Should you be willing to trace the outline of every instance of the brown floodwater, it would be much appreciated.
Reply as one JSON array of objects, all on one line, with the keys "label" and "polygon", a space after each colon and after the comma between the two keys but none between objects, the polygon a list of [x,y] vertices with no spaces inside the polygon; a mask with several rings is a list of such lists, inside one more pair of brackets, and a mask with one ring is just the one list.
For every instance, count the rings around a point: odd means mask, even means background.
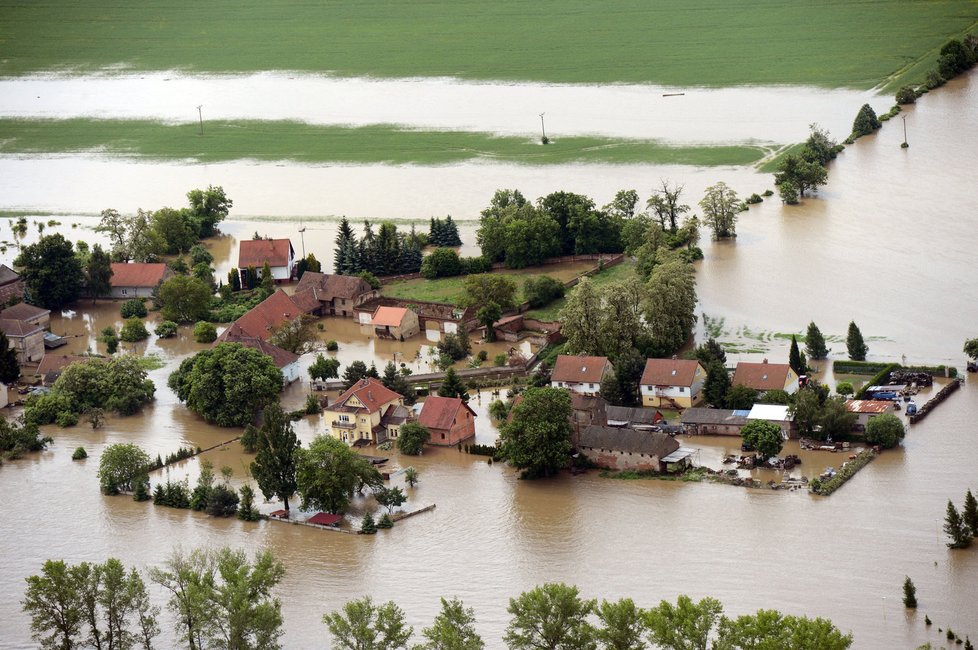
[{"label": "brown floodwater", "polygon": [[[441,596],[457,595],[476,610],[480,630],[491,647],[500,647],[509,597],[546,580],[576,583],[588,597],[632,597],[645,606],[681,594],[718,597],[733,615],[771,606],[790,613],[827,617],[855,635],[857,648],[912,648],[928,641],[941,645],[937,627],[978,636],[978,550],[948,551],[941,530],[947,499],[959,503],[975,484],[978,384],[973,380],[909,433],[902,449],[884,453],[829,499],[798,491],[750,490],[714,484],[604,479],[595,473],[532,483],[518,481],[512,469],[450,449],[435,449],[405,461],[391,451],[391,466],[414,465],[422,481],[409,492],[411,507],[438,506],[374,537],[344,535],[276,522],[245,523],[100,496],[94,471],[104,445],[128,440],[161,455],[187,444],[210,447],[238,434],[208,426],[182,408],[164,383],[178,360],[200,348],[183,333],[181,339],[140,343],[136,351],[157,352],[167,365],[150,373],[157,386],[157,401],[137,417],[111,418],[103,429],[52,429],[52,448],[0,467],[3,532],[0,542],[0,648],[30,647],[28,622],[19,610],[26,576],[37,572],[46,558],[99,561],[111,555],[142,568],[159,563],[175,544],[271,548],[288,568],[279,592],[285,616],[286,648],[328,647],[322,614],[364,594],[400,602],[416,629],[431,623]],[[846,150],[833,165],[821,196],[789,209],[769,200],[741,215],[737,242],[706,243],[698,274],[699,305],[726,339],[742,346],[730,360],[786,357],[786,334],[816,319],[840,358],[846,323],[854,318],[869,339],[870,358],[962,362],[961,344],[978,323],[978,282],[972,261],[978,216],[974,208],[974,153],[978,148],[978,80],[972,72],[905,111],[910,147],[903,151],[900,118]],[[342,187],[351,206],[359,192],[373,207],[349,216],[373,215],[385,201],[410,207],[388,210],[386,217],[444,214],[448,205],[468,205],[454,216],[472,219],[497,186],[520,187],[531,198],[558,188],[590,193],[602,204],[620,187],[648,188],[662,176],[686,183],[692,198],[711,181],[725,178],[743,194],[762,190],[771,178],[742,171],[584,166],[544,170],[488,165],[438,169],[387,168],[345,187],[336,181],[355,178],[363,168],[247,168],[234,183],[254,183],[243,204],[287,206],[280,212],[246,209],[243,214],[278,216],[276,220],[223,223],[226,237],[211,242],[220,272],[233,265],[237,240],[253,234],[290,235],[300,250],[299,215],[306,215],[305,248],[329,264],[336,224],[310,215],[338,213],[322,198]],[[18,206],[24,187],[73,179],[52,201],[79,215],[117,204],[109,184],[130,198],[151,187],[141,206],[177,204],[184,189],[210,182],[226,185],[221,166],[162,173],[160,188],[125,184],[151,174],[120,162],[99,163],[72,177],[72,158],[46,159],[8,182],[6,207]],[[340,341],[339,358],[416,363],[420,372],[427,358],[421,337],[399,344],[363,338],[353,322],[329,319],[322,336]],[[68,351],[94,350],[97,330],[118,320],[117,304],[101,303],[93,309],[83,302],[76,313],[53,317],[53,330],[73,334]],[[206,454],[218,466],[231,466],[236,484],[246,479],[247,457],[233,443]],[[713,467],[737,444],[723,438],[683,438]],[[98,240],[91,217],[58,217],[70,239]],[[808,476],[841,462],[845,455],[812,452],[795,473]],[[488,443],[497,435],[485,412],[491,397],[485,392],[473,400],[480,414],[477,441]],[[905,574],[918,585],[919,613],[907,613],[899,600]],[[305,381],[284,392],[285,405],[296,409],[305,399]],[[294,192],[260,198],[261,189],[287,177]],[[295,423],[303,441],[322,428],[315,416]],[[474,223],[462,227],[465,255],[474,251]],[[197,460],[170,469],[173,477],[195,476]],[[405,192],[365,191],[381,177]],[[73,463],[70,452],[82,444],[91,458]],[[171,619],[165,614],[165,645],[172,643]],[[762,471],[759,480],[778,480],[778,472]],[[445,198],[429,191],[437,178]],[[0,168],[25,170],[6,158]]]}]

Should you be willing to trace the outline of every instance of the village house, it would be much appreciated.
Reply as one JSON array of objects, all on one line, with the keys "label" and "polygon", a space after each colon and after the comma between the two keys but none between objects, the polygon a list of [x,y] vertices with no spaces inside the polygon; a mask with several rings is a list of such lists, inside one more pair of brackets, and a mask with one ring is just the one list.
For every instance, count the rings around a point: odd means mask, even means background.
[{"label": "village house", "polygon": [[111,297],[126,299],[151,297],[154,289],[163,282],[173,276],[174,272],[164,263],[111,263],[112,275],[110,279]]},{"label": "village house", "polygon": [[796,393],[799,388],[799,377],[788,364],[771,364],[765,359],[762,363],[750,362],[741,362],[737,365],[732,382],[733,386],[742,385],[760,392],[765,392],[771,390],[782,390],[790,394]]},{"label": "village house", "polygon": [[274,345],[258,337],[250,336],[235,322],[223,333],[221,342],[238,343],[246,347],[253,348],[272,359],[274,365],[282,371],[284,384],[288,385],[298,380],[300,375],[299,366],[299,356],[289,351]]},{"label": "village house", "polygon": [[67,366],[75,362],[86,361],[92,358],[87,356],[71,355],[46,354],[40,362],[37,369],[34,374],[40,378],[43,386],[49,387],[53,385]]},{"label": "village house", "polygon": [[238,268],[240,272],[253,267],[259,275],[259,277],[265,263],[269,263],[272,279],[276,282],[289,282],[293,278],[295,262],[295,253],[289,239],[257,239],[253,240],[242,240],[239,245],[239,255]]},{"label": "village house", "polygon": [[640,381],[640,390],[643,406],[648,407],[681,410],[689,408],[700,401],[700,394],[707,373],[697,360],[671,359],[648,359]]},{"label": "village house", "polygon": [[578,447],[580,452],[599,467],[614,470],[665,471],[666,467],[662,460],[670,454],[680,450],[680,444],[672,437],[664,433],[591,425],[581,432]]},{"label": "village house", "polygon": [[295,300],[311,298],[316,301],[314,307],[308,312],[321,316],[331,316],[354,317],[354,308],[379,295],[379,291],[374,289],[362,278],[354,276],[335,275],[306,271],[297,283],[294,295]]},{"label": "village house", "polygon": [[24,282],[14,270],[4,264],[0,264],[0,305],[6,305],[16,301],[22,301],[24,294]]},{"label": "village house", "polygon": [[7,319],[20,321],[30,325],[35,325],[44,329],[49,329],[50,321],[50,310],[25,303],[18,303],[18,304],[8,307],[0,311],[0,319]]},{"label": "village house", "polygon": [[419,322],[417,314],[412,310],[402,307],[380,306],[371,316],[368,324],[372,325],[375,333],[378,337],[399,340],[404,340],[419,333]]},{"label": "village house", "polygon": [[845,404],[847,411],[856,414],[856,420],[854,424],[854,430],[863,432],[870,419],[883,414],[893,412],[893,402],[886,400],[857,400],[849,399]]},{"label": "village house", "polygon": [[[240,335],[266,340],[282,325],[307,313],[287,294],[281,288],[247,312],[234,322],[236,332]],[[218,342],[224,341],[230,334],[233,328],[229,328],[218,337]]]},{"label": "village house", "polygon": [[325,407],[323,415],[327,434],[352,445],[377,444],[398,436],[400,425],[406,420],[407,412],[401,395],[385,387],[379,380],[368,377],[359,381],[340,395],[333,404]]},{"label": "village house", "polygon": [[601,380],[613,372],[613,368],[609,360],[605,357],[598,357],[559,355],[556,360],[551,376],[551,387],[565,388],[573,392],[586,395],[597,395],[600,391]]},{"label": "village house", "polygon": [[15,350],[18,363],[23,365],[40,362],[45,355],[44,340],[44,329],[40,326],[28,323],[24,321],[0,318],[0,331],[4,332],[8,339],[10,348]]},{"label": "village house", "polygon": [[461,398],[451,398],[436,396],[429,396],[424,401],[418,419],[419,423],[428,429],[430,433],[429,445],[454,446],[475,436],[475,422],[476,414]]}]

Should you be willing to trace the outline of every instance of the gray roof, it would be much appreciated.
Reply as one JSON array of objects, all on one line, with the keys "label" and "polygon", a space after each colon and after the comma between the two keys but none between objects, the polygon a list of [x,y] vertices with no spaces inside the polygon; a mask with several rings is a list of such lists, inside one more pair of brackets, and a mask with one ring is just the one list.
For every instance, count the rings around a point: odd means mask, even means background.
[{"label": "gray roof", "polygon": [[735,411],[723,409],[697,408],[690,408],[683,413],[680,420],[684,424],[702,424],[733,425],[742,426],[747,423],[746,411],[742,416]]},{"label": "gray roof", "polygon": [[679,449],[680,445],[675,439],[663,433],[638,431],[631,429],[598,426],[593,425],[586,428],[580,435],[579,446],[597,449],[604,449],[622,452],[640,453],[661,458]]},{"label": "gray roof", "polygon": [[661,461],[665,463],[674,463],[690,457],[696,453],[695,449],[680,447],[680,448],[664,457],[660,458]]},{"label": "gray roof", "polygon": [[653,424],[658,412],[655,408],[627,407],[608,405],[605,408],[606,417],[609,422],[613,421],[626,422],[636,425],[644,424],[649,425]]},{"label": "gray roof", "polygon": [[2,285],[19,280],[20,278],[19,274],[5,264],[0,264],[0,285]]},{"label": "gray roof", "polygon": [[6,334],[8,338],[17,337],[25,337],[37,333],[44,332],[43,328],[37,325],[31,324],[25,321],[0,318],[0,329]]},{"label": "gray roof", "polygon": [[22,302],[4,309],[0,311],[0,318],[14,320],[26,321],[35,318],[41,317],[50,314],[50,310],[39,307]]}]

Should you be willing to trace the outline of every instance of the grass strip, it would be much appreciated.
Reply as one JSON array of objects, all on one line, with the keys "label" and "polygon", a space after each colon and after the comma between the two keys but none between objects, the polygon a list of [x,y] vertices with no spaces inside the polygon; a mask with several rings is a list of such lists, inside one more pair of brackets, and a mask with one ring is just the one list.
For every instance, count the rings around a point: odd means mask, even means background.
[{"label": "grass strip", "polygon": [[301,163],[394,164],[445,165],[478,160],[535,165],[579,163],[623,164],[680,164],[702,166],[751,165],[767,153],[761,146],[671,146],[655,141],[614,139],[582,136],[555,139],[545,146],[531,138],[474,132],[413,130],[393,125],[354,127],[309,124],[295,121],[205,121],[203,137],[197,123],[169,124],[148,120],[105,120],[82,118],[61,120],[9,118],[0,120],[0,154],[26,154],[105,153],[115,155],[160,160],[192,160],[209,163],[237,160],[290,161]]},{"label": "grass strip", "polygon": [[824,481],[818,478],[813,479],[809,484],[811,492],[823,496],[828,496],[841,487],[861,469],[869,463],[876,455],[872,449],[866,449],[861,452],[853,459],[846,462],[842,468],[831,478]]},{"label": "grass strip", "polygon": [[936,59],[938,48],[949,38],[976,27],[976,0],[877,0],[862,2],[818,1],[788,4],[779,0],[619,0],[597,3],[586,0],[495,0],[491,2],[468,0],[321,2],[246,0],[167,0],[127,3],[102,0],[68,3],[53,0],[1,0],[0,5],[0,41],[3,45],[0,76],[52,70],[183,70],[195,72],[247,72],[263,70],[290,70],[387,77],[450,76],[472,79],[530,80],[573,83],[650,82],[673,86],[724,86],[750,84],[805,84],[832,87],[870,88],[884,82],[893,86],[921,79]]}]

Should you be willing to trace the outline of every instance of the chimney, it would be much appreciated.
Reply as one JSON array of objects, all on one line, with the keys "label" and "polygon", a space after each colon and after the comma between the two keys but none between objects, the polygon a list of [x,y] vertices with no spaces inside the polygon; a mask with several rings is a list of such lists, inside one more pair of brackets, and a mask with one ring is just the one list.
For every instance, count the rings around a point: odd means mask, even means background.
[{"label": "chimney", "polygon": [[762,362],[762,363],[766,364],[768,363],[768,359],[766,358],[764,358]]}]

